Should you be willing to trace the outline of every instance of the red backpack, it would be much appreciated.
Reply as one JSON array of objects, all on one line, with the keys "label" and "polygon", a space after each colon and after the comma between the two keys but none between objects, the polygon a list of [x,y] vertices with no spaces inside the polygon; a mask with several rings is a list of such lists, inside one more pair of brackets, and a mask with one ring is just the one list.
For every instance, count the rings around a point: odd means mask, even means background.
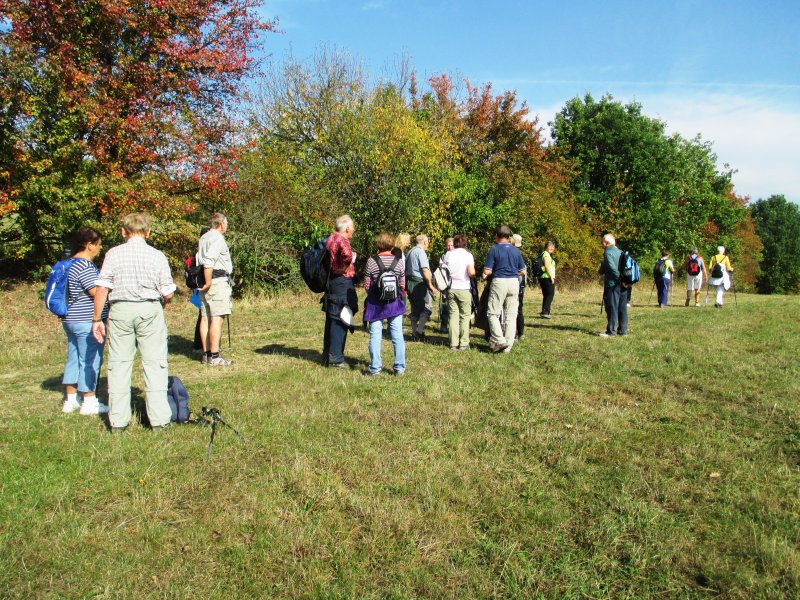
[{"label": "red backpack", "polygon": [[687,259],[687,272],[689,276],[694,277],[700,274],[702,270],[699,256],[694,257],[690,256]]}]

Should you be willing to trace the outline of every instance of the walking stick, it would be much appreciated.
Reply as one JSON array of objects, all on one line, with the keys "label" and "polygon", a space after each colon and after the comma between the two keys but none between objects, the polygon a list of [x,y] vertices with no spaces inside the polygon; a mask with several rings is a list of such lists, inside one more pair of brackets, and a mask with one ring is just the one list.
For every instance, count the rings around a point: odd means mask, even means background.
[{"label": "walking stick", "polygon": [[705,300],[705,304],[707,307],[709,300],[709,283],[707,279],[707,292]]}]

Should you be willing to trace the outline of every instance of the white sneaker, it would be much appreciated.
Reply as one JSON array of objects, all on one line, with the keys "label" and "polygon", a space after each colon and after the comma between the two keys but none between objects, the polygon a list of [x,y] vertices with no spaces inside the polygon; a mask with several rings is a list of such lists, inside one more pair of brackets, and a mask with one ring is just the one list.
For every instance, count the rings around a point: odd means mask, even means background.
[{"label": "white sneaker", "polygon": [[81,408],[81,404],[75,399],[69,399],[65,400],[62,406],[62,413],[73,413]]},{"label": "white sneaker", "polygon": [[96,398],[92,400],[84,400],[83,404],[81,405],[80,412],[81,415],[92,415],[105,414],[109,412],[109,409],[107,405],[100,403]]}]

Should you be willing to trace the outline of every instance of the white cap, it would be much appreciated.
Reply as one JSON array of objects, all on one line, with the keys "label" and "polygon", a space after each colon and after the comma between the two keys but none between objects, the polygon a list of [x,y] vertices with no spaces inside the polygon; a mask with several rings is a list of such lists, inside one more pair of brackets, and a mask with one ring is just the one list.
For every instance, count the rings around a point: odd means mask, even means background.
[{"label": "white cap", "polygon": [[522,236],[518,234],[513,234],[512,237],[512,241],[514,246],[518,248],[522,246]]}]

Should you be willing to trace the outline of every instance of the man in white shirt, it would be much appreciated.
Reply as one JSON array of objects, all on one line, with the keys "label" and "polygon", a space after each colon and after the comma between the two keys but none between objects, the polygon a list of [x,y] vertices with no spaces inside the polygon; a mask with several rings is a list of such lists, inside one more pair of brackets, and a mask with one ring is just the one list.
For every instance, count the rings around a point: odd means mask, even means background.
[{"label": "man in white shirt", "polygon": [[228,219],[223,213],[214,213],[210,220],[210,229],[200,238],[198,246],[198,262],[204,269],[205,285],[200,289],[201,309],[200,335],[203,348],[202,363],[214,366],[229,366],[233,362],[220,357],[220,342],[222,334],[222,325],[224,318],[232,313],[232,290],[229,279],[233,269],[230,252],[224,236],[228,229]]}]

